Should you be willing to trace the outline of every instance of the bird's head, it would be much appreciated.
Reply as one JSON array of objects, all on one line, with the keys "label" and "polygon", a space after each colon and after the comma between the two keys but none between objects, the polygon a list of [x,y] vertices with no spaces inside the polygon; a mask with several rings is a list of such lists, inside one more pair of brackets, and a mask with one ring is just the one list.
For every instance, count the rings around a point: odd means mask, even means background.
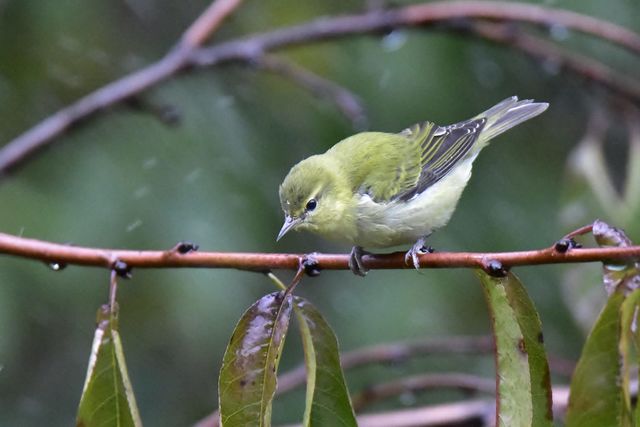
[{"label": "bird's head", "polygon": [[289,230],[306,230],[323,234],[330,233],[340,219],[344,210],[350,199],[348,187],[337,166],[332,163],[331,159],[322,154],[308,158],[295,165],[286,176],[279,189],[280,202],[285,215],[285,220],[276,240],[280,240]]}]

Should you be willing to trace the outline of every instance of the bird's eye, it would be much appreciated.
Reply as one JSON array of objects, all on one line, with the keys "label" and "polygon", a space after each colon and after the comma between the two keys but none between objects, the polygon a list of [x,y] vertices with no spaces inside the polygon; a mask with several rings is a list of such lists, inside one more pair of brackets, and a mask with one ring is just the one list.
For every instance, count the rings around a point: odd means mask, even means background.
[{"label": "bird's eye", "polygon": [[317,206],[317,202],[315,199],[311,199],[307,202],[306,206],[306,210],[309,211],[313,211]]}]

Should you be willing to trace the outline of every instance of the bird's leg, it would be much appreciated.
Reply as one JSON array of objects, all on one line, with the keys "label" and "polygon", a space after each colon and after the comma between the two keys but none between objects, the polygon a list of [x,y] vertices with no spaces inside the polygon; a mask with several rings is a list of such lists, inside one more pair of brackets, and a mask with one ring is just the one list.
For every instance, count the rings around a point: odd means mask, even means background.
[{"label": "bird's leg", "polygon": [[348,265],[351,271],[355,274],[362,277],[366,276],[368,269],[364,265],[362,259],[363,255],[368,254],[361,246],[353,246],[351,251]]},{"label": "bird's leg", "polygon": [[433,252],[433,248],[426,246],[426,240],[430,235],[425,235],[427,236],[420,237],[409,251],[405,254],[405,264],[409,264],[410,259],[411,260],[415,269],[418,270],[420,267],[419,259],[419,255],[427,253]]}]

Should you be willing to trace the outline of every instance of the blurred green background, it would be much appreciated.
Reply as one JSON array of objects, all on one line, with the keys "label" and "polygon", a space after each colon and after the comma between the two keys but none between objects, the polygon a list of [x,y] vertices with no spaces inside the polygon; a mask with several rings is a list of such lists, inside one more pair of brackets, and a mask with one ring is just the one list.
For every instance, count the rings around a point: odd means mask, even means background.
[{"label": "blurred green background", "polygon": [[[185,74],[143,94],[141,107],[121,105],[77,127],[0,184],[0,232],[85,246],[143,249],[171,248],[179,240],[193,240],[204,250],[284,252],[343,251],[350,249],[295,232],[276,245],[275,237],[282,223],[276,187],[292,165],[306,156],[323,151],[355,131],[329,100],[317,99],[288,80],[237,64]],[[616,217],[617,206],[602,206],[578,170],[567,170],[567,158],[581,140],[592,110],[603,107],[610,127],[604,151],[619,192],[624,185],[628,140],[624,121],[608,108],[608,95],[549,64],[536,63],[517,52],[476,39],[439,31],[396,31],[384,37],[359,37],[288,49],[281,54],[357,93],[367,110],[369,130],[396,131],[425,118],[444,124],[466,119],[511,95],[551,102],[548,112],[500,137],[477,160],[472,179],[449,225],[429,240],[436,250],[505,251],[547,247],[572,228],[600,217],[627,228],[631,238],[640,239],[637,216]],[[0,0],[0,145],[80,96],[161,57],[209,2],[202,0],[175,2],[167,0],[73,1]],[[120,287],[120,325],[130,376],[146,426],[187,426],[215,409],[217,375],[223,352],[237,319],[258,297],[275,289],[264,276],[236,270],[138,270]],[[0,426],[72,425],[79,400],[93,335],[96,309],[107,300],[108,273],[101,269],[72,267],[56,273],[39,263],[0,256]],[[345,272],[325,272],[317,278],[305,279],[298,291],[317,305],[334,328],[344,351],[378,343],[430,336],[479,335],[491,332],[481,288],[470,270],[372,271],[365,280]],[[588,323],[604,297],[598,283],[599,265],[557,266],[517,268],[540,312],[549,353],[577,359]],[[215,36],[214,41],[302,22],[318,16],[360,11],[366,7],[365,1],[280,1],[246,1]],[[492,358],[430,357],[390,367],[375,366],[346,373],[351,390],[382,380],[418,372],[470,371],[493,376]],[[535,1],[600,17],[640,32],[640,4],[629,0],[597,1]],[[555,28],[553,36],[567,46],[593,56],[627,74],[637,74],[639,60],[623,50],[595,39]],[[299,392],[277,402],[274,415],[277,423],[301,420],[303,399]],[[290,334],[280,372],[299,364],[303,358],[297,336]],[[425,403],[444,397],[431,395],[402,397],[377,408]],[[172,125],[159,120],[154,110],[169,110],[178,117]],[[577,276],[588,291],[577,291],[568,283]]]}]

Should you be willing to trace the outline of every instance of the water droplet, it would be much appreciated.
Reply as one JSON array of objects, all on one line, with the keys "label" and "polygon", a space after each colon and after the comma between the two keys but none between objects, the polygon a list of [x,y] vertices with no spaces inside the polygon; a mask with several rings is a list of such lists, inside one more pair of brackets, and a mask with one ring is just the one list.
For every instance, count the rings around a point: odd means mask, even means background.
[{"label": "water droplet", "polygon": [[385,69],[381,74],[379,81],[379,87],[381,88],[387,88],[391,79],[391,72],[387,69]]},{"label": "water droplet", "polygon": [[87,56],[93,61],[98,64],[103,65],[105,66],[110,64],[109,56],[105,51],[97,49],[93,49],[89,51],[88,50]]},{"label": "water droplet", "polygon": [[476,78],[479,83],[486,88],[490,89],[498,87],[503,79],[503,72],[500,66],[496,62],[482,59],[476,62],[472,68]]},{"label": "water droplet", "polygon": [[63,50],[73,53],[78,53],[81,49],[81,45],[76,38],[71,37],[67,35],[61,35],[58,40],[58,44]]},{"label": "water droplet", "polygon": [[408,391],[399,395],[399,400],[402,405],[407,406],[414,406],[417,400],[415,394],[412,392]]},{"label": "water droplet", "polygon": [[234,105],[235,101],[234,97],[230,96],[221,96],[217,98],[215,103],[217,107],[223,109],[228,108]]},{"label": "water droplet", "polygon": [[552,59],[548,59],[543,62],[543,69],[549,74],[554,76],[559,74],[561,70],[561,64],[556,60]]},{"label": "water droplet", "polygon": [[549,31],[551,38],[552,38],[557,41],[564,41],[569,38],[570,34],[570,33],[567,27],[563,25],[554,24],[550,26]]},{"label": "water droplet", "polygon": [[146,159],[143,161],[143,166],[142,164],[143,169],[148,170],[153,168],[157,166],[158,162],[157,158],[156,157],[153,157]]},{"label": "water droplet", "polygon": [[134,191],[133,196],[136,199],[140,199],[148,195],[150,191],[148,187],[144,186],[139,188]]},{"label": "water droplet", "polygon": [[82,79],[78,74],[74,74],[69,71],[63,66],[59,64],[53,63],[48,63],[47,66],[47,72],[50,77],[71,88],[79,88],[83,83]]},{"label": "water droplet", "polygon": [[67,266],[67,264],[66,263],[53,261],[48,264],[49,268],[54,271],[60,271],[66,268]]},{"label": "water droplet", "polygon": [[126,232],[131,232],[140,227],[143,223],[143,221],[139,219],[136,219],[135,221],[130,224],[126,227]]},{"label": "water droplet", "polygon": [[202,173],[202,169],[198,168],[196,168],[191,172],[184,177],[184,181],[188,183],[192,183],[196,181],[199,178]]},{"label": "water droplet", "polygon": [[394,30],[382,38],[381,44],[383,49],[389,52],[397,50],[404,46],[408,38],[406,31],[402,30]]}]

